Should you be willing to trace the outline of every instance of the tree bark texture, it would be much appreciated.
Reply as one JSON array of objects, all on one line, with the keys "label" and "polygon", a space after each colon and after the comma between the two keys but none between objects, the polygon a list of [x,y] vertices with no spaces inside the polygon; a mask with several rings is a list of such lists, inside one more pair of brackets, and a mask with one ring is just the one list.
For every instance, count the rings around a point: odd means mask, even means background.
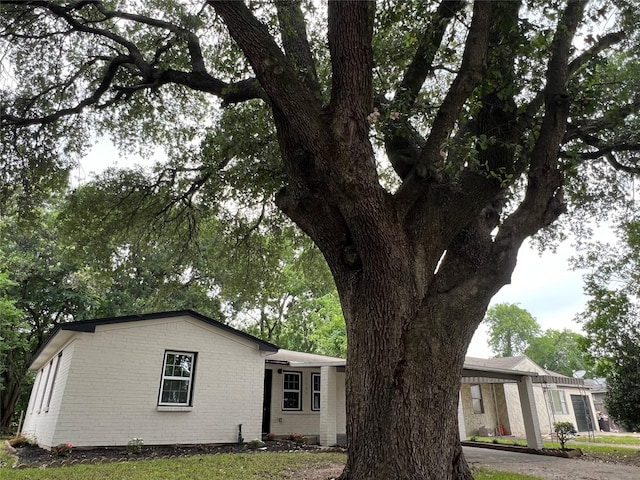
[{"label": "tree bark texture", "polygon": [[[464,355],[493,295],[510,280],[519,247],[527,236],[554,221],[561,212],[561,180],[555,160],[566,122],[566,107],[557,95],[547,94],[545,119],[534,152],[525,208],[505,219],[497,236],[491,233],[500,224],[501,196],[505,186],[504,180],[467,168],[454,183],[431,173],[441,159],[440,145],[449,136],[467,98],[484,77],[487,61],[500,71],[505,82],[514,81],[509,49],[486,60],[491,45],[501,49],[512,29],[501,31],[497,25],[517,25],[518,5],[513,3],[475,2],[467,45],[459,72],[434,121],[433,130],[409,168],[396,169],[404,184],[392,195],[379,184],[374,153],[369,137],[372,93],[372,2],[329,2],[329,42],[333,71],[331,100],[325,108],[317,102],[316,84],[296,75],[265,30],[255,25],[247,10],[232,2],[212,2],[252,65],[271,103],[288,184],[276,198],[277,206],[311,237],[324,255],[336,282],[347,326],[348,350],[346,375],[348,460],[341,480],[381,480],[396,479],[465,480],[473,478],[462,454],[457,421],[458,399]],[[513,98],[503,100],[497,89],[484,95],[474,133],[497,135],[502,140],[480,152],[478,159],[486,171],[500,171],[517,177],[525,168],[514,160],[514,146],[520,134]],[[566,77],[567,39],[556,44],[552,85],[559,85]],[[437,12],[445,23],[461,5],[453,3]],[[411,72],[414,77],[429,70],[427,66]],[[386,146],[402,145],[404,141],[392,141]]]}]

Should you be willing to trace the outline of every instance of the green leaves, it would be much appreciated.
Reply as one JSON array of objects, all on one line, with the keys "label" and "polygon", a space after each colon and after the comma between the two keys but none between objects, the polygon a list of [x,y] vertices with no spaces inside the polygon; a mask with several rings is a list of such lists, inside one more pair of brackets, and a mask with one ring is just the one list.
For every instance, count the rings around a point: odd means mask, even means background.
[{"label": "green leaves", "polygon": [[519,307],[515,304],[503,304],[495,304],[487,311],[484,321],[488,324],[489,332],[489,339],[488,343],[494,353],[500,357],[505,357],[516,356],[522,354],[532,338],[536,336],[540,331],[539,325],[533,316],[527,311]]},{"label": "green leaves", "polygon": [[582,370],[592,372],[593,368],[592,361],[583,349],[585,338],[581,334],[565,329],[561,331],[552,329],[547,329],[542,333],[530,339],[529,344],[524,350],[524,354],[544,368],[571,377],[575,371]]},{"label": "green leaves", "polygon": [[589,297],[586,311],[580,316],[587,338],[584,347],[594,359],[598,375],[606,377],[609,390],[605,400],[607,410],[617,421],[631,431],[637,430],[640,426],[640,308],[638,301],[640,292],[640,222],[633,220],[620,227],[619,234],[620,242],[616,249],[608,245],[596,244],[588,254],[579,259],[578,266],[592,270],[585,277],[585,291]]}]

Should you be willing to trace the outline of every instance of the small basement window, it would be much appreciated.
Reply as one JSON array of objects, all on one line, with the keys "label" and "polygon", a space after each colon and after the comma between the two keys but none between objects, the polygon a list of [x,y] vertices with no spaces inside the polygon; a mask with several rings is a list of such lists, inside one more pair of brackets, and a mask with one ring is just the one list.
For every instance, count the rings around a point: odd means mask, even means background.
[{"label": "small basement window", "polygon": [[196,354],[192,352],[165,351],[163,369],[158,406],[190,406],[192,401],[193,381]]}]

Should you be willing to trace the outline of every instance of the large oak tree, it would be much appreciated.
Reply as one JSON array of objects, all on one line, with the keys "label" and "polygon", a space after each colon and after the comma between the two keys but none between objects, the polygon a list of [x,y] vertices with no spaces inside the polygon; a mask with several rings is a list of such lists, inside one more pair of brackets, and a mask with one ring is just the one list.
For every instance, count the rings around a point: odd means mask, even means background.
[{"label": "large oak tree", "polygon": [[[259,195],[267,192],[257,173],[268,173],[278,208],[312,239],[325,256],[339,293],[348,333],[347,397],[349,457],[342,479],[471,479],[458,437],[456,408],[464,354],[492,296],[510,279],[522,241],[554,223],[575,199],[603,199],[624,191],[619,176],[610,171],[638,172],[632,153],[637,151],[637,2],[485,1],[398,2],[331,1],[327,3],[210,1],[198,2],[159,0],[143,2],[3,1],[1,35],[7,74],[1,116],[5,178],[31,196],[62,160],[83,148],[92,133],[109,131],[125,150],[139,143],[164,143],[171,159],[200,145],[194,158],[168,170],[182,189],[176,201],[187,206],[234,192],[237,199],[258,185]],[[250,152],[223,128],[230,114],[245,118],[246,140],[258,149]],[[245,168],[235,185],[215,192],[219,177],[238,164]],[[7,183],[4,194],[16,192]]]}]

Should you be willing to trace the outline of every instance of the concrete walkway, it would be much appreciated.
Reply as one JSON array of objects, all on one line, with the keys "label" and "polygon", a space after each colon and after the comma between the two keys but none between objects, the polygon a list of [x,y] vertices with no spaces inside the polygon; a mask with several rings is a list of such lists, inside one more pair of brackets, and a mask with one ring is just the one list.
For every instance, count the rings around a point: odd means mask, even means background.
[{"label": "concrete walkway", "polygon": [[470,466],[485,466],[492,469],[524,474],[540,477],[549,480],[640,480],[640,468],[632,466],[589,461],[582,459],[570,459],[541,455],[520,453],[464,446],[463,450],[466,459]]}]

